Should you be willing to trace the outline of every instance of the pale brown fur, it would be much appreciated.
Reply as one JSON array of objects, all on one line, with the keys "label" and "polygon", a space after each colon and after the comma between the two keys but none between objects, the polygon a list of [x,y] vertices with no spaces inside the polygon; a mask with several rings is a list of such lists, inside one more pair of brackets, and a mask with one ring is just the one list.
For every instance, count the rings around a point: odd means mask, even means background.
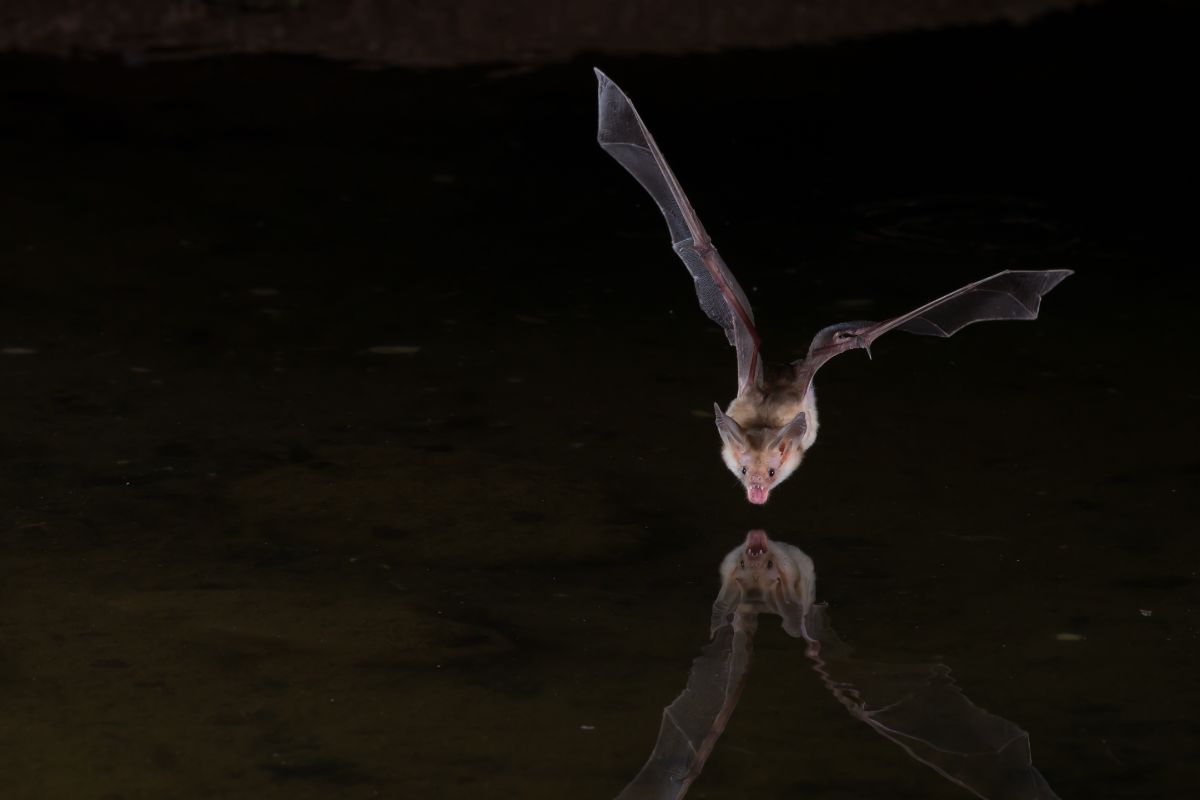
[{"label": "pale brown fur", "polygon": [[738,619],[741,615],[756,613],[765,609],[783,617],[785,629],[794,635],[799,635],[804,617],[815,601],[816,574],[813,560],[795,545],[770,540],[764,531],[756,530],[748,533],[745,542],[728,553],[719,567],[722,587],[713,609],[713,627]]},{"label": "pale brown fur", "polygon": [[[765,389],[751,387],[732,401],[724,413],[738,425],[743,435],[744,443],[733,436],[723,435],[722,458],[726,465],[746,488],[748,500],[755,503],[765,502],[771,489],[789,477],[799,466],[805,453],[815,442],[819,426],[815,392],[810,382],[805,392],[793,381],[781,379],[773,382]],[[800,436],[786,436],[781,442],[775,442],[782,430],[800,415],[804,414],[805,429]]]}]

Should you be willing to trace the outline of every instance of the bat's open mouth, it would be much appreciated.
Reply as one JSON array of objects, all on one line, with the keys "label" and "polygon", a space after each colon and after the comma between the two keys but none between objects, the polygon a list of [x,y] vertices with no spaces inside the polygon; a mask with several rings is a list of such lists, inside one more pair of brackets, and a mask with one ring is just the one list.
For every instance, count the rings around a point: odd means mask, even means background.
[{"label": "bat's open mouth", "polygon": [[751,484],[746,487],[748,500],[754,504],[763,504],[767,501],[768,493],[768,488],[760,484]]},{"label": "bat's open mouth", "polygon": [[746,541],[746,553],[752,557],[760,557],[766,554],[767,550],[767,538],[763,531],[756,530],[748,533]]}]

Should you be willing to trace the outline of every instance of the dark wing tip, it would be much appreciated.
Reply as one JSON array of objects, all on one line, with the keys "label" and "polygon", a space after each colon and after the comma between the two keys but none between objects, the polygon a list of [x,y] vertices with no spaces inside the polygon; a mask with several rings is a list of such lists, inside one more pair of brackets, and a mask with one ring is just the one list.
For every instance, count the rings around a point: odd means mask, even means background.
[{"label": "dark wing tip", "polygon": [[1050,269],[1042,270],[1030,269],[1004,270],[991,277],[996,277],[1007,274],[1039,274],[1045,276],[1055,284],[1075,273],[1070,269],[1063,268],[1061,269]]},{"label": "dark wing tip", "polygon": [[606,133],[611,133],[606,127],[606,120],[610,118],[620,119],[631,111],[636,116],[631,102],[618,85],[614,82],[603,72],[599,68],[593,67],[597,82],[598,118],[597,141],[603,146],[622,142],[606,141]]},{"label": "dark wing tip", "polygon": [[1052,281],[1051,286],[1055,285],[1070,276],[1074,274],[1074,270],[1065,268],[1059,269],[1047,269],[1043,270],[1035,269],[1006,269],[982,279],[977,283],[983,283],[1000,277],[1005,275],[1016,274],[1037,274],[1046,276]]},{"label": "dark wing tip", "polygon": [[597,96],[599,105],[597,135],[597,141],[602,147],[605,143],[604,135],[605,101],[605,93],[612,82],[599,68],[592,67],[597,80]]},{"label": "dark wing tip", "polygon": [[972,287],[981,286],[1006,275],[1023,276],[1038,276],[1041,280],[1040,285],[1034,289],[1035,294],[1033,306],[1028,308],[1032,315],[1029,319],[1036,319],[1040,308],[1041,299],[1064,280],[1074,274],[1073,269],[1058,269],[1041,270],[1007,269],[983,279],[972,285]]},{"label": "dark wing tip", "polygon": [[1047,293],[1068,277],[1074,274],[1074,271],[1070,269],[1059,269],[1055,270],[1046,270],[1048,278],[1046,284],[1043,294]]},{"label": "dark wing tip", "polygon": [[1033,305],[1029,309],[1032,314],[1031,319],[1036,319],[1039,315],[1042,298],[1046,295],[1065,279],[1073,274],[1073,270],[1067,269],[1053,269],[1049,270],[1009,270],[1004,272],[1028,275],[1038,275],[1041,279],[1040,285],[1034,290],[1036,293],[1033,299]]}]

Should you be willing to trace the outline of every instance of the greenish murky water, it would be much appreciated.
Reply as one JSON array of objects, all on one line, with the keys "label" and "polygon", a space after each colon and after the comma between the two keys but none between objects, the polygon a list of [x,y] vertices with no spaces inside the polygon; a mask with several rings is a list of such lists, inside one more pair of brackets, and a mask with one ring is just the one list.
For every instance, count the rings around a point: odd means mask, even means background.
[{"label": "greenish murky water", "polygon": [[[1052,113],[1056,90],[1082,77],[1054,73],[1028,108],[1017,89],[947,110],[956,85],[867,91],[870,71],[915,44],[894,43],[817,52],[606,65],[636,99],[758,311],[770,357],[794,358],[817,328],[840,319],[883,317],[1003,267],[1073,267],[1078,273],[1047,298],[1039,322],[972,327],[947,342],[898,336],[821,371],[822,437],[800,471],[762,508],[751,507],[719,461],[709,409],[735,390],[734,355],[700,311],[653,208],[593,144],[593,83],[584,63],[521,75],[365,73],[302,61],[216,61],[144,68],[9,61],[3,65],[5,184],[0,199],[0,782],[7,797],[613,797],[638,770],[707,633],[719,559],[755,526],[810,553],[841,636],[872,659],[946,662],[972,701],[1030,731],[1035,763],[1061,797],[1181,797],[1198,782],[1197,379],[1191,322],[1195,282],[1163,278],[1163,266],[1188,265],[1157,232],[1169,226],[1139,170],[1120,157],[1095,176],[1096,143],[1067,147],[1100,114]],[[744,696],[692,797],[933,798],[967,796],[849,717],[813,675],[801,646],[764,617]],[[1010,140],[1030,119],[1043,114],[1044,141]],[[686,116],[703,99],[713,119]]]}]

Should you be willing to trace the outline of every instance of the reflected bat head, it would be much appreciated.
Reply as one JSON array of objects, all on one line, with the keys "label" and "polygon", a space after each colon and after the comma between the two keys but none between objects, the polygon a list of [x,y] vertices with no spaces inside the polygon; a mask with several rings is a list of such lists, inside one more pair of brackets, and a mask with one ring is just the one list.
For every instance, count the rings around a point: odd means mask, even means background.
[{"label": "reflected bat head", "polygon": [[736,578],[741,584],[747,600],[759,600],[781,580],[779,566],[776,562],[776,555],[771,550],[771,543],[766,533],[761,530],[755,530],[748,533],[745,541],[737,556],[737,564],[732,568]]},{"label": "reflected bat head", "polygon": [[778,614],[787,619],[802,617],[815,599],[815,569],[811,558],[797,547],[786,543],[772,541],[763,530],[751,530],[742,545],[727,554],[720,567],[724,595],[728,598],[737,597],[740,603]]},{"label": "reflected bat head", "polygon": [[718,406],[716,410],[717,426],[722,438],[722,460],[744,487],[748,501],[759,506],[767,502],[771,490],[790,476],[800,465],[804,452],[802,443],[808,426],[806,414],[801,413],[790,423],[779,429],[744,430],[730,417],[721,412]]}]

